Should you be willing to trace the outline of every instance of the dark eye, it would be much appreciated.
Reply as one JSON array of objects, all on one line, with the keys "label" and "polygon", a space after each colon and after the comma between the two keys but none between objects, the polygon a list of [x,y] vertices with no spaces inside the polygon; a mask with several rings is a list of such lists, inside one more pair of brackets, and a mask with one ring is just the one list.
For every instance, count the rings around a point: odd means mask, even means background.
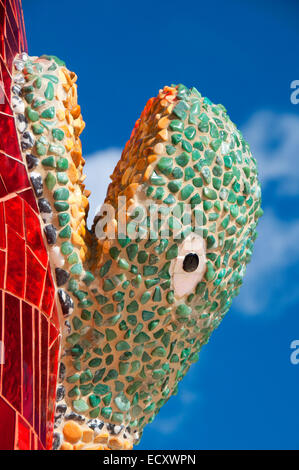
[{"label": "dark eye", "polygon": [[183,262],[183,267],[184,271],[188,272],[192,272],[196,270],[199,264],[199,259],[197,254],[195,253],[190,253],[186,255]]}]

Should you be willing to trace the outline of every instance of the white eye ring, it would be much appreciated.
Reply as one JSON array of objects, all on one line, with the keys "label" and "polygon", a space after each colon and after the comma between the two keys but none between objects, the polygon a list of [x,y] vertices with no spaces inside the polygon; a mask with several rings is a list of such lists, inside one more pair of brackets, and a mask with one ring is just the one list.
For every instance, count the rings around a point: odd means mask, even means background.
[{"label": "white eye ring", "polygon": [[[180,246],[177,258],[172,261],[170,268],[170,272],[175,295],[181,297],[194,291],[197,284],[202,279],[206,269],[206,248],[204,239],[199,235],[195,233],[191,233],[182,243]],[[190,272],[186,271],[186,261],[184,267],[184,261],[189,254],[197,255],[198,259],[198,264],[196,268]]]}]

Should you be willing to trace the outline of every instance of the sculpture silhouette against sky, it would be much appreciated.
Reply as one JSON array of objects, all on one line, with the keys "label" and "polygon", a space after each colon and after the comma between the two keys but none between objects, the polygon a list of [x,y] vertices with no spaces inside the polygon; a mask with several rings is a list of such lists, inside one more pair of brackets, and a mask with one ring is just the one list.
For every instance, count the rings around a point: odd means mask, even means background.
[{"label": "sculpture silhouette against sky", "polygon": [[141,437],[144,426],[152,421],[165,402],[177,392],[178,384],[228,310],[242,283],[246,266],[251,257],[258,219],[262,213],[260,187],[257,176],[256,162],[241,134],[230,120],[223,106],[214,104],[195,89],[179,85],[166,86],[147,103],[112,175],[104,206],[96,216],[91,230],[86,227],[89,191],[85,188],[80,137],[84,124],[77,100],[76,76],[56,56],[28,57],[20,1],[0,2],[1,25],[0,61],[3,90],[0,112],[0,288],[1,338],[4,354],[1,370],[0,406],[2,448],[38,449],[130,449]]}]

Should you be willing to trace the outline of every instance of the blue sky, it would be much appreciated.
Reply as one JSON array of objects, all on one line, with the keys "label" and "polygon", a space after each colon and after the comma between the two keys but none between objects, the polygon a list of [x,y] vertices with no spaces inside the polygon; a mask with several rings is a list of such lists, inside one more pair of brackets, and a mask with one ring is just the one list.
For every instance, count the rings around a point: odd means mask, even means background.
[{"label": "blue sky", "polygon": [[299,367],[290,363],[290,343],[299,337],[299,288],[298,284],[299,240],[299,152],[299,106],[290,102],[290,83],[299,78],[298,46],[299,42],[299,3],[295,0],[259,1],[255,0],[173,1],[164,0],[113,2],[51,0],[22,0],[30,55],[54,54],[66,61],[68,67],[78,74],[79,100],[87,126],[82,136],[84,154],[87,158],[87,187],[93,190],[91,212],[103,201],[108,178],[133,127],[148,98],[155,95],[165,84],[180,83],[195,87],[214,102],[220,102],[226,106],[232,119],[243,131],[258,162],[263,190],[263,206],[265,213],[258,227],[259,234],[252,261],[248,268],[242,289],[232,308],[201,354],[199,362],[193,366],[179,387],[179,393],[164,406],[154,423],[146,428],[139,449],[299,449],[298,414]]}]

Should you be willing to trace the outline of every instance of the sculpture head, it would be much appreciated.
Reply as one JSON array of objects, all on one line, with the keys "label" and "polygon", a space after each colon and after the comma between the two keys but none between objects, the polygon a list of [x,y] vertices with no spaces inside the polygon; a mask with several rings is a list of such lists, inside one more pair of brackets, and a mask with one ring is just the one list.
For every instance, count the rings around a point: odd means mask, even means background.
[{"label": "sculpture head", "polygon": [[136,125],[113,174],[101,216],[96,217],[93,232],[97,236],[106,235],[105,239],[98,242],[98,269],[100,280],[103,325],[113,324],[109,339],[115,383],[120,383],[119,401],[123,400],[123,416],[129,416],[131,426],[141,432],[146,423],[151,422],[161,407],[177,389],[178,383],[198,356],[199,351],[229,309],[233,298],[238,294],[245,272],[246,264],[250,261],[260,209],[260,187],[257,177],[256,162],[241,134],[230,120],[223,106],[213,104],[196,90],[180,85],[164,88],[155,99],[150,100]]},{"label": "sculpture head", "polygon": [[84,127],[76,94],[75,75],[67,71],[61,61],[51,56],[30,59],[25,56],[15,62],[15,111],[21,143],[38,201],[42,227],[48,247],[52,270],[55,275],[60,308],[62,337],[60,375],[57,396],[54,448],[82,448],[107,445],[111,448],[129,448],[138,441],[146,424],[151,422],[165,402],[177,391],[178,383],[197,359],[199,352],[230,307],[233,297],[238,294],[256,235],[256,224],[261,213],[256,164],[247,144],[221,105],[214,105],[194,88],[190,90],[182,85],[166,87],[148,102],[112,175],[104,206],[95,219],[91,230],[86,229],[87,197],[82,174],[83,163],[79,136]]}]

